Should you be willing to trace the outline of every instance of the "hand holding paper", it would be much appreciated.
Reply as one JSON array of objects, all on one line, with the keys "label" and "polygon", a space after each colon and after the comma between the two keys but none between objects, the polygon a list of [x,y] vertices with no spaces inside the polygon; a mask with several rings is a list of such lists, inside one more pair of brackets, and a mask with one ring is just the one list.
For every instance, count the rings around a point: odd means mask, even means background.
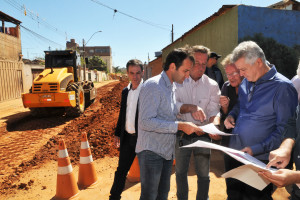
[{"label": "hand holding paper", "polygon": [[209,124],[203,126],[199,126],[199,128],[200,128],[205,132],[209,134],[219,135],[226,136],[230,136],[234,134],[231,134],[223,132],[216,128],[216,127],[213,123],[209,123]]},{"label": "hand holding paper", "polygon": [[[277,171],[272,173],[268,171],[263,171],[259,172],[260,175],[274,184],[279,187],[283,187],[295,183],[299,180],[300,172],[286,169],[281,169]],[[297,184],[298,188],[300,184]]]},{"label": "hand holding paper", "polygon": [[262,190],[271,182],[267,179],[259,175],[258,172],[264,171],[268,171],[271,173],[277,171],[276,169],[271,168],[267,168],[265,164],[259,160],[244,152],[233,149],[219,145],[199,140],[198,141],[192,144],[184,146],[182,147],[198,147],[214,149],[222,151],[245,165],[239,167],[231,170],[223,174],[222,177],[227,178],[231,177],[239,180],[259,190]]}]

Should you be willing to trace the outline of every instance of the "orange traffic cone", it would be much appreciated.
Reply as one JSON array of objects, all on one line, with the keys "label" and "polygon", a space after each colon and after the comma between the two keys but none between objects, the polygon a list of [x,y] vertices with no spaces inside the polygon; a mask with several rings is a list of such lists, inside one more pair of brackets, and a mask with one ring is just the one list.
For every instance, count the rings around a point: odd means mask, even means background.
[{"label": "orange traffic cone", "polygon": [[58,199],[70,199],[75,197],[78,193],[78,188],[73,172],[72,166],[68,154],[64,140],[59,140],[58,164],[57,185],[56,190],[56,194],[55,198]]},{"label": "orange traffic cone", "polygon": [[131,182],[139,182],[140,180],[140,169],[137,156],[136,156],[132,164],[128,174],[127,177],[128,181]]},{"label": "orange traffic cone", "polygon": [[93,159],[91,153],[90,147],[88,142],[86,133],[83,133],[81,137],[81,141],[80,158],[79,172],[78,185],[83,188],[84,188],[95,185],[97,182],[97,176],[95,168],[93,164]]}]

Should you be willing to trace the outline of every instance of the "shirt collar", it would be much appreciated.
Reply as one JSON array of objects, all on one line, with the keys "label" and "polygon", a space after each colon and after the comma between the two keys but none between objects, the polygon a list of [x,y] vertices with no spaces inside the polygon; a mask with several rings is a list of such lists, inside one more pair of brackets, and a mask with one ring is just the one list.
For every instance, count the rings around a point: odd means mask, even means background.
[{"label": "shirt collar", "polygon": [[[130,89],[131,91],[132,86],[131,82],[130,82],[127,87],[129,91]],[[140,88],[143,82],[143,79],[141,79],[141,81],[138,87],[136,88],[139,89]]]},{"label": "shirt collar", "polygon": [[161,75],[165,82],[167,87],[170,88],[172,88],[174,84],[171,83],[168,76],[167,75],[165,71],[164,70],[161,74]]},{"label": "shirt collar", "polygon": [[276,71],[275,65],[271,65],[270,63],[269,67],[272,68],[266,73],[258,80],[257,79],[256,84],[260,84],[260,83],[268,81],[274,79],[277,72],[277,69]]},{"label": "shirt collar", "polygon": [[185,78],[185,80],[190,83],[194,85],[196,85],[200,84],[200,82],[204,79],[202,77],[205,75],[203,74],[201,78],[196,81],[194,81],[191,77],[190,75],[186,80]]}]

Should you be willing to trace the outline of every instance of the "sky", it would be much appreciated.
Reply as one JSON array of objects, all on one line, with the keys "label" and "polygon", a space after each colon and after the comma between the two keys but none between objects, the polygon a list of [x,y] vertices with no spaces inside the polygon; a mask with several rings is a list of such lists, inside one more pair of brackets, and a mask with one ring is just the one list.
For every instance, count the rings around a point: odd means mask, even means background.
[{"label": "sky", "polygon": [[[171,35],[172,23],[174,27],[174,41],[180,37],[196,25],[216,12],[224,5],[230,5],[241,4],[261,7],[265,7],[280,1],[278,0],[210,0],[206,1],[202,0],[143,0],[33,0],[0,0],[0,11],[9,15],[22,22],[21,33],[22,54],[24,58],[34,59],[38,57],[44,57],[44,50],[64,50],[66,47],[66,42],[73,38],[81,47],[83,38],[87,42],[87,46],[110,46],[112,51],[112,63],[114,67],[124,68],[128,60],[135,58],[148,63],[148,55],[150,60],[155,59],[155,52],[160,51],[165,47],[171,43]],[[11,26],[8,22],[5,26]]]}]

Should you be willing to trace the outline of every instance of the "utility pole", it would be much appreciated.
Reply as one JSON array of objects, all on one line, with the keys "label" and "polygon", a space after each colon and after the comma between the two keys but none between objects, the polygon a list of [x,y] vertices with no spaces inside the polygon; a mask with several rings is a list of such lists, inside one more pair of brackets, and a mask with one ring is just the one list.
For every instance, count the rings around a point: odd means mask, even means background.
[{"label": "utility pole", "polygon": [[172,23],[172,28],[171,35],[172,39],[171,37],[172,44],[174,40],[174,32],[173,25]]},{"label": "utility pole", "polygon": [[83,54],[84,68],[84,82],[86,79],[86,69],[85,56],[85,42],[83,38]]},{"label": "utility pole", "polygon": [[97,31],[94,33],[93,34],[85,44],[84,38],[83,41],[83,53],[84,67],[84,82],[86,79],[86,69],[85,54],[85,45],[87,45],[87,44],[94,35],[99,32],[103,32],[101,31]]}]

